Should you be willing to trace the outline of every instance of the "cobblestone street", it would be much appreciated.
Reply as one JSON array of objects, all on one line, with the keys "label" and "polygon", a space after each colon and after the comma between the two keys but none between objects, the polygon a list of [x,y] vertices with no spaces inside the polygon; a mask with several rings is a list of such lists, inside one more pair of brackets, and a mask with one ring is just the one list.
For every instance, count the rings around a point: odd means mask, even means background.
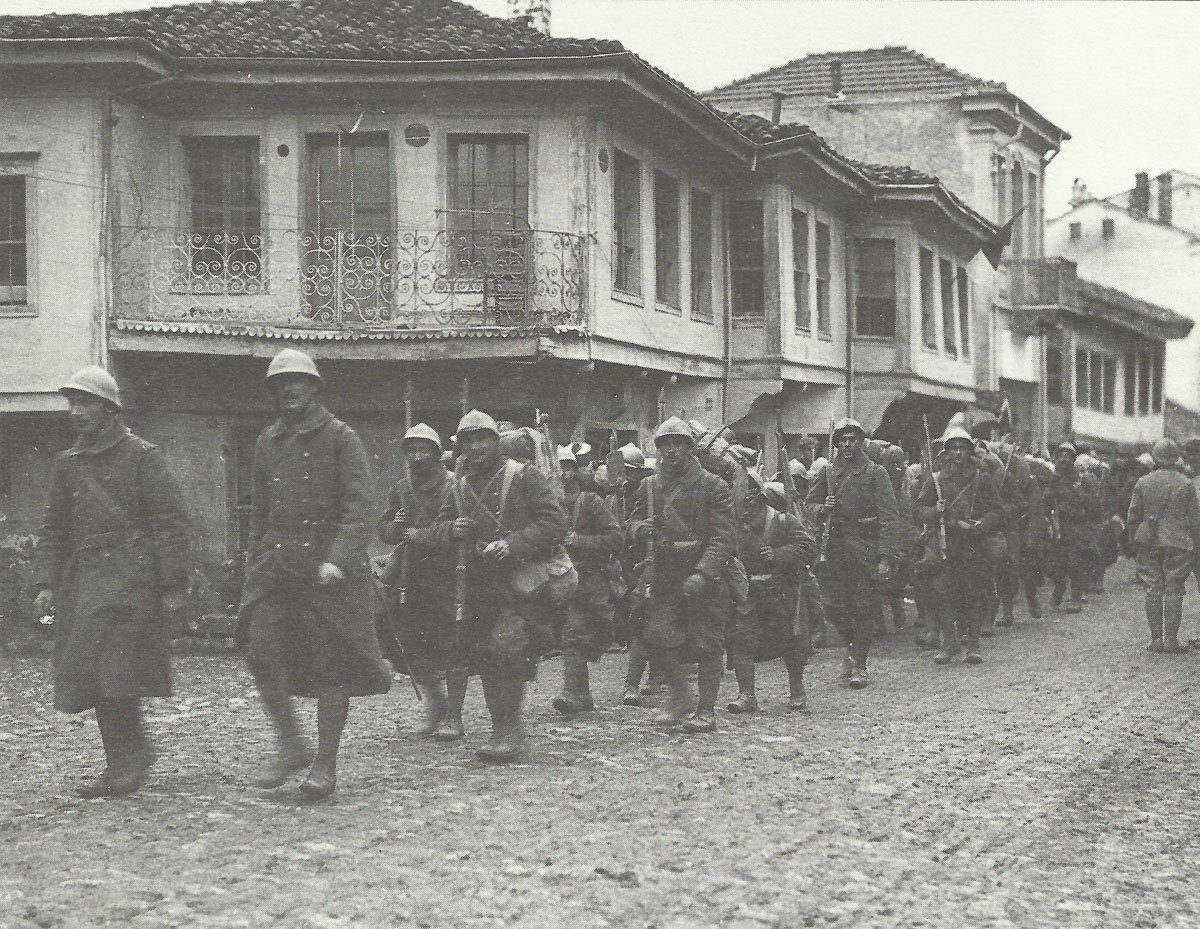
[{"label": "cobblestone street", "polygon": [[871,687],[854,693],[835,683],[839,656],[825,649],[810,668],[811,710],[787,714],[783,668],[769,665],[760,674],[764,712],[749,718],[722,717],[717,735],[691,738],[652,731],[647,711],[618,706],[624,655],[604,656],[596,688],[600,710],[565,722],[549,708],[560,666],[544,664],[529,702],[533,749],[523,765],[493,770],[474,760],[485,729],[477,682],[469,695],[468,740],[449,747],[421,741],[395,724],[416,705],[406,682],[352,710],[336,799],[324,805],[300,806],[291,788],[263,794],[247,784],[268,732],[241,661],[232,657],[189,657],[176,660],[178,698],[153,702],[149,719],[162,755],[145,790],[131,799],[79,801],[72,788],[98,761],[93,719],[58,715],[49,706],[45,658],[8,658],[0,689],[2,768],[0,926],[293,927],[730,927],[1189,927],[1200,925],[1200,903],[1189,882],[1200,865],[1194,727],[1197,658],[1145,653],[1140,594],[1124,561],[1109,572],[1107,595],[1092,598],[1082,616],[1049,615],[986,639],[983,666],[934,667],[906,633],[889,636],[873,661]]}]

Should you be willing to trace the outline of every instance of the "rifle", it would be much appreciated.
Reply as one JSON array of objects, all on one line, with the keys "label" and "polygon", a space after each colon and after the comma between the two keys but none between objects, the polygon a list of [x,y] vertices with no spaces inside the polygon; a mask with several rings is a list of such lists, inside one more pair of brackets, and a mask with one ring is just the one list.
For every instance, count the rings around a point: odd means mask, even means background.
[{"label": "rifle", "polygon": [[[652,585],[655,579],[657,555],[657,531],[652,528],[649,536],[647,565],[646,570],[649,574],[645,587],[645,599],[650,600]],[[655,516],[654,497],[654,475],[646,478],[644,482],[647,496],[647,512],[649,520],[653,521]]]},{"label": "rifle", "polygon": [[[931,439],[928,424],[927,416],[923,413],[924,442],[924,454],[928,471],[928,479],[933,481],[938,503],[944,505],[944,499],[941,487],[933,468],[933,460]],[[945,516],[943,511],[942,513],[936,513],[936,520],[939,560],[945,560],[947,553],[947,545]]]},{"label": "rifle", "polygon": [[[400,548],[400,555],[401,561],[398,585],[398,601],[402,607],[407,603],[408,597],[407,593],[410,567],[409,548],[407,542],[402,542]],[[413,382],[411,378],[406,380],[405,387],[404,412],[404,432],[406,436],[412,425],[413,389]],[[410,498],[413,496],[412,482],[406,461],[405,466],[406,483]]]},{"label": "rifle", "polygon": [[[786,509],[784,524],[786,530],[787,515],[799,519],[801,510],[794,482],[791,473],[789,457],[783,429],[781,408],[776,408],[777,429],[778,461],[785,493]],[[798,638],[805,635],[809,629],[809,625],[803,588],[803,577],[798,574],[795,592],[796,602],[792,617],[792,635]]]},{"label": "rifle", "polygon": [[[831,510],[824,514],[824,521],[818,547],[817,565],[824,565],[828,560],[827,556],[830,538],[833,515]],[[834,455],[833,433],[836,425],[831,415],[829,426],[828,452],[826,469],[824,473],[827,491],[827,495],[832,495],[832,487],[830,483],[830,472],[832,467]]]},{"label": "rifle", "polygon": [[562,483],[562,471],[558,459],[556,446],[551,436],[549,428],[549,415],[535,408],[535,423],[543,438],[549,458],[548,465],[549,475],[556,484],[561,487]]},{"label": "rifle", "polygon": [[[613,499],[614,506],[619,499],[624,504],[625,465],[623,456],[617,446],[618,438],[616,430],[611,430],[609,441],[609,449],[605,458],[605,465],[610,487],[614,490]],[[624,510],[623,506],[618,517],[624,531]]]}]

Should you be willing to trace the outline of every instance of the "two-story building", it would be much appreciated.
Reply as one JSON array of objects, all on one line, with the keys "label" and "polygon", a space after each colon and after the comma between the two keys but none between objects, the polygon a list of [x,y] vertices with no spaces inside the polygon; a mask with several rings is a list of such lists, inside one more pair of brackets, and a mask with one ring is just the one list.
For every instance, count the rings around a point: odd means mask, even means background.
[{"label": "two-story building", "polygon": [[654,426],[670,412],[735,429],[773,454],[778,410],[788,437],[826,432],[829,415],[887,410],[900,394],[930,394],[962,404],[975,396],[970,370],[980,337],[965,270],[996,228],[926,173],[852,162],[807,128],[724,114],[613,41],[558,39],[445,0],[347,0],[336,5],[261,0],[92,16],[0,17],[0,156],[9,228],[0,313],[0,354],[5,512],[36,525],[49,453],[66,444],[56,387],[80,364],[98,361],[116,370],[135,430],[162,444],[184,479],[206,563],[218,563],[244,546],[252,440],[273,413],[263,379],[267,358],[287,344],[313,353],[326,376],[328,406],[358,428],[374,457],[381,490],[396,476],[405,414],[450,434],[462,409],[475,405],[522,424],[547,411],[557,439],[585,438],[602,451],[612,434],[649,446]]}]

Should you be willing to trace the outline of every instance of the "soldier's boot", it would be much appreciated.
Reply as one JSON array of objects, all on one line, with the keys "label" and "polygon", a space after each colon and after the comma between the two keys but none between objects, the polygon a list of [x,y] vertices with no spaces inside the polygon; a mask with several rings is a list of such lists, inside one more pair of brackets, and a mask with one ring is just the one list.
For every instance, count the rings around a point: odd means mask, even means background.
[{"label": "soldier's boot", "polygon": [[108,796],[122,796],[136,792],[145,783],[150,767],[157,758],[146,734],[139,699],[119,700],[121,721],[120,738],[123,744],[121,755],[108,786]]},{"label": "soldier's boot", "polygon": [[950,663],[961,654],[962,648],[955,622],[952,618],[943,617],[940,632],[941,645],[938,652],[933,657],[933,663],[940,665],[946,665]]},{"label": "soldier's boot", "polygon": [[719,692],[723,671],[722,655],[718,654],[711,656],[703,656],[699,662],[698,673],[698,700],[695,712],[682,723],[682,731],[691,734],[709,733],[716,730],[715,705]]},{"label": "soldier's boot", "polygon": [[640,687],[642,678],[648,665],[648,651],[646,646],[639,636],[635,636],[630,639],[627,652],[627,665],[622,698],[623,705],[627,706],[642,707],[643,703]]},{"label": "soldier's boot", "polygon": [[1043,615],[1037,588],[1031,584],[1025,584],[1025,595],[1029,614],[1032,619],[1040,619]]},{"label": "soldier's boot", "polygon": [[101,773],[84,781],[76,789],[76,794],[82,798],[89,799],[110,795],[112,783],[121,765],[122,757],[126,749],[122,729],[122,723],[116,701],[97,701],[95,711],[105,756],[105,768]]},{"label": "soldier's boot", "polygon": [[864,659],[861,663],[855,663],[852,668],[848,681],[849,685],[852,689],[861,689],[866,687],[868,683],[868,676],[866,663]]},{"label": "soldier's boot", "polygon": [[291,776],[310,765],[313,759],[313,753],[308,741],[301,736],[286,685],[286,673],[273,663],[252,661],[250,666],[258,688],[260,697],[275,730],[277,741],[276,751],[252,782],[261,789],[272,789],[280,787],[289,780]]},{"label": "soldier's boot", "polygon": [[525,681],[512,672],[501,674],[486,673],[482,678],[485,697],[492,720],[492,732],[488,742],[477,751],[477,757],[489,763],[499,764],[513,762],[519,755],[524,745],[524,731],[521,713],[521,706],[524,694]]},{"label": "soldier's boot", "polygon": [[732,657],[732,663],[739,692],[736,698],[728,703],[726,707],[727,711],[733,714],[745,714],[757,712],[758,707],[756,695],[755,664],[752,656],[736,652]]},{"label": "soldier's boot", "polygon": [[995,624],[998,627],[1012,627],[1015,621],[1014,612],[1014,600],[1012,596],[1008,596],[1001,599],[1002,615],[996,619]]},{"label": "soldier's boot", "polygon": [[848,651],[843,659],[839,676],[839,680],[844,683],[849,683],[851,679],[854,668],[854,661]]},{"label": "soldier's boot", "polygon": [[1182,615],[1183,597],[1174,594],[1164,596],[1163,601],[1164,633],[1163,652],[1169,654],[1181,654],[1188,652],[1188,647],[1178,641],[1178,636],[1182,621]]},{"label": "soldier's boot", "polygon": [[918,617],[917,623],[914,628],[916,633],[914,640],[916,647],[924,649],[937,649],[941,643],[936,611],[925,607],[920,600],[917,601]]},{"label": "soldier's boot", "polygon": [[1051,596],[1051,607],[1055,609],[1059,608],[1062,604],[1066,591],[1066,582],[1065,578],[1054,578]]},{"label": "soldier's boot", "polygon": [[983,623],[983,616],[977,611],[967,617],[967,630],[965,638],[965,664],[976,665],[982,663],[979,638],[980,630]]},{"label": "soldier's boot", "polygon": [[446,742],[455,741],[464,738],[464,729],[462,719],[462,713],[468,682],[467,670],[461,668],[446,670],[446,705],[442,720],[433,735],[434,740]]},{"label": "soldier's boot", "polygon": [[552,705],[562,716],[571,716],[594,709],[594,700],[590,694],[589,673],[586,657],[573,650],[568,650],[563,655],[562,686],[560,694],[553,699]]},{"label": "soldier's boot", "polygon": [[417,734],[424,737],[433,735],[441,724],[447,710],[447,697],[445,683],[435,677],[414,681],[420,700],[420,722],[416,729]]},{"label": "soldier's boot", "polygon": [[1164,616],[1164,597],[1160,594],[1148,592],[1145,595],[1145,612],[1151,634],[1151,641],[1146,650],[1160,654],[1163,650]]},{"label": "soldier's boot", "polygon": [[686,679],[686,671],[681,661],[678,649],[658,649],[651,664],[661,673],[667,684],[667,699],[665,705],[654,717],[654,725],[665,728],[672,728],[682,723],[694,709],[696,704],[691,688]]},{"label": "soldier's boot", "polygon": [[787,670],[789,685],[789,698],[788,709],[796,711],[807,709],[807,697],[803,675],[806,663],[802,655],[798,655],[788,652],[784,657]]},{"label": "soldier's boot", "polygon": [[1000,599],[994,590],[994,582],[989,582],[993,588],[986,594],[984,604],[980,613],[979,627],[979,634],[984,637],[995,637],[995,622],[1000,606]]},{"label": "soldier's boot", "polygon": [[336,765],[338,752],[349,709],[349,687],[327,688],[318,694],[317,705],[318,745],[317,752],[308,774],[298,787],[301,794],[307,800],[320,800],[332,795],[336,787]]},{"label": "soldier's boot", "polygon": [[890,610],[892,618],[893,626],[896,631],[901,631],[907,627],[907,618],[903,598],[899,596],[890,597]]}]

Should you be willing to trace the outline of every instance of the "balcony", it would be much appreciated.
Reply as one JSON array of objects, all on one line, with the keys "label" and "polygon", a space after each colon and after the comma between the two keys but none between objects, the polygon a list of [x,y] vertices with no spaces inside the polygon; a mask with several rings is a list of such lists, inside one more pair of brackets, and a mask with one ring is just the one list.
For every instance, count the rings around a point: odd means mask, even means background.
[{"label": "balcony", "polygon": [[533,330],[586,324],[586,242],[580,235],[540,230],[512,230],[354,232],[286,229],[265,233],[203,232],[141,227],[119,227],[114,279],[114,317],[123,320],[169,323],[196,323],[227,327],[260,326],[314,330],[407,330],[510,329]]},{"label": "balcony", "polygon": [[1078,304],[1076,262],[1061,258],[1013,259],[1005,261],[1002,266],[1000,296],[1007,296],[1012,310],[1012,329],[1029,334],[1036,331],[1041,324],[1053,321],[1061,310],[1075,308]]}]

